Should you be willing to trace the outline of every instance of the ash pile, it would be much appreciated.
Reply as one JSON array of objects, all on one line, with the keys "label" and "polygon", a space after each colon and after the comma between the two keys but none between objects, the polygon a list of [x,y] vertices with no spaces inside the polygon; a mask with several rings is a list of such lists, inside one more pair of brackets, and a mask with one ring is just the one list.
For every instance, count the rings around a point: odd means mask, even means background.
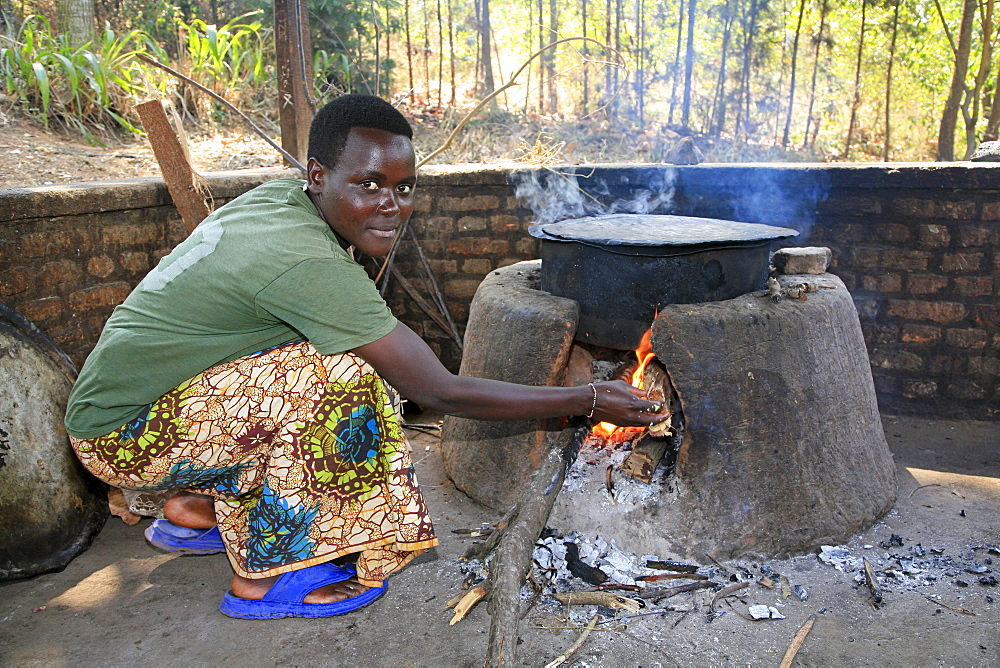
[{"label": "ash pile", "polygon": [[[968,545],[953,553],[949,553],[946,548],[915,543],[907,544],[901,536],[892,533],[889,538],[876,544],[864,544],[860,551],[846,546],[821,546],[818,556],[821,562],[853,577],[856,587],[865,587],[870,591],[872,604],[878,608],[888,603],[887,594],[914,590],[930,599],[940,600],[941,593],[923,594],[919,589],[938,584],[951,585],[959,602],[973,593],[976,587],[992,592],[1000,583],[994,567],[1000,556],[1000,547],[986,544]],[[985,602],[992,604],[995,599],[991,592],[984,595]]]},{"label": "ash pile", "polygon": [[[664,559],[652,554],[638,555],[622,550],[614,542],[574,532],[562,536],[548,531],[534,544],[530,574],[520,592],[523,607],[565,606],[564,619],[580,626],[597,615],[601,623],[629,624],[634,618],[651,616],[672,617],[674,627],[691,613],[702,614],[708,623],[730,612],[748,621],[786,619],[787,605],[810,600],[809,586],[796,580],[799,561],[812,560],[848,578],[819,571],[818,577],[853,588],[876,609],[891,605],[894,595],[913,590],[939,606],[934,612],[939,615],[945,609],[971,614],[967,608],[946,605],[941,593],[925,593],[919,590],[935,585],[951,586],[956,601],[980,596],[992,605],[998,580],[994,566],[1000,566],[1000,547],[991,544],[967,545],[950,554],[946,548],[907,542],[896,533],[877,544],[821,546],[816,553],[782,562],[768,563],[741,561],[704,565]],[[485,581],[489,564],[473,559],[461,563],[467,587],[474,589]],[[815,583],[816,573],[806,579]]]}]

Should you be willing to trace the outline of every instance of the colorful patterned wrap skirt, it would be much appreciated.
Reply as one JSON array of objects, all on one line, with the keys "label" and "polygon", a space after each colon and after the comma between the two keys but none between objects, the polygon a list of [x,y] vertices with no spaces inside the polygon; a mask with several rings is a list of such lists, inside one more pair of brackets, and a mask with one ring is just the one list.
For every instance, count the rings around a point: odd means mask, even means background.
[{"label": "colorful patterned wrap skirt", "polygon": [[120,488],[144,491],[183,489],[212,496],[225,549],[238,576],[263,578],[325,562],[347,554],[358,553],[358,580],[366,586],[379,586],[386,577],[437,542],[414,473],[409,448],[384,382],[368,364],[352,353],[320,355],[307,341],[279,346],[216,366],[185,382],[145,408],[137,418],[102,438],[70,440],[82,463],[97,477]]}]

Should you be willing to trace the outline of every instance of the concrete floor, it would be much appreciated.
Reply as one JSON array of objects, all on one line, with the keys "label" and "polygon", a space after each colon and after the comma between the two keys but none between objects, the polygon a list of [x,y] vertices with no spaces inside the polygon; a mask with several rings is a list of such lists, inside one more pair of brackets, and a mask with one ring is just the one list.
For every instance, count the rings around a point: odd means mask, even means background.
[{"label": "concrete floor", "polygon": [[[938,578],[922,587],[904,575],[886,585],[885,605],[876,610],[852,573],[844,573],[810,555],[783,561],[734,561],[722,566],[760,578],[762,566],[784,575],[810,592],[806,602],[754,584],[718,608],[727,613],[708,621],[710,591],[678,596],[663,603],[674,610],[627,620],[606,617],[573,658],[578,666],[732,665],[777,666],[798,628],[813,614],[817,620],[795,662],[804,665],[1000,665],[1000,588],[978,582],[1000,570],[1000,532],[1000,423],[950,422],[886,416],[886,434],[899,468],[898,504],[884,520],[849,543],[852,554],[866,557],[879,572],[901,567],[886,555],[905,555],[920,545],[940,558],[921,574]],[[162,553],[143,542],[144,523],[130,528],[113,517],[91,547],[61,572],[0,586],[0,666],[248,665],[481,666],[490,624],[485,604],[475,608],[465,621],[450,627],[445,602],[460,590],[463,579],[458,558],[471,540],[451,532],[495,521],[496,515],[475,505],[452,487],[442,472],[437,438],[414,433],[412,440],[417,469],[442,542],[390,581],[389,594],[365,609],[343,617],[320,620],[241,621],[224,617],[216,608],[232,574],[224,556],[184,557]],[[567,620],[561,607],[540,603],[522,620],[519,664],[543,666],[572,644],[594,608],[574,610]],[[775,606],[787,619],[749,622],[740,615],[749,603]],[[903,537],[903,547],[879,548],[893,533]],[[988,574],[969,574],[964,568],[978,564],[991,570]]]}]

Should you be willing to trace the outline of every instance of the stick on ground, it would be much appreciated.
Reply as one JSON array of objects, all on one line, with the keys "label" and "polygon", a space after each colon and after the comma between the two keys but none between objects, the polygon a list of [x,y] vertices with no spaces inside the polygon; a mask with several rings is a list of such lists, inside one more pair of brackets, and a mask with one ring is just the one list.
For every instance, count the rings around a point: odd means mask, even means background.
[{"label": "stick on ground", "polygon": [[806,638],[815,624],[816,619],[815,615],[811,615],[802,627],[798,630],[788,648],[780,664],[779,668],[790,668],[797,653],[801,648]]},{"label": "stick on ground", "polygon": [[590,633],[596,626],[599,619],[599,615],[594,615],[590,620],[588,624],[584,629],[580,636],[567,651],[546,665],[545,668],[555,668],[566,661],[583,645]]},{"label": "stick on ground", "polygon": [[529,482],[496,549],[491,566],[492,597],[489,608],[492,618],[487,655],[485,666],[514,666],[521,604],[520,590],[530,566],[534,545],[547,520],[556,497],[561,489],[566,471],[575,459],[580,446],[589,428],[575,421],[562,431],[538,470]]}]

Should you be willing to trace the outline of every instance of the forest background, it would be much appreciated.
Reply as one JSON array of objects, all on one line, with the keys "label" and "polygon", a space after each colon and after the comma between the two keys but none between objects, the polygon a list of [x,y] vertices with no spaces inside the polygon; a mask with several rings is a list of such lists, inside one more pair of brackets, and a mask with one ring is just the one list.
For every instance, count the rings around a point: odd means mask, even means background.
[{"label": "forest background", "polygon": [[[710,161],[914,161],[966,159],[981,141],[996,139],[1000,118],[993,0],[476,0],[473,6],[453,0],[308,0],[315,105],[344,92],[374,92],[399,105],[420,126],[418,152],[427,155],[477,102],[509,82],[519,67],[524,69],[434,162],[660,162],[678,138],[691,135]],[[133,106],[152,97],[166,98],[193,132],[212,133],[233,125],[236,117],[207,95],[137,58],[139,52],[177,69],[242,109],[274,136],[278,132],[272,3],[261,0],[0,0],[0,122],[23,117],[97,144],[142,133]]]}]

